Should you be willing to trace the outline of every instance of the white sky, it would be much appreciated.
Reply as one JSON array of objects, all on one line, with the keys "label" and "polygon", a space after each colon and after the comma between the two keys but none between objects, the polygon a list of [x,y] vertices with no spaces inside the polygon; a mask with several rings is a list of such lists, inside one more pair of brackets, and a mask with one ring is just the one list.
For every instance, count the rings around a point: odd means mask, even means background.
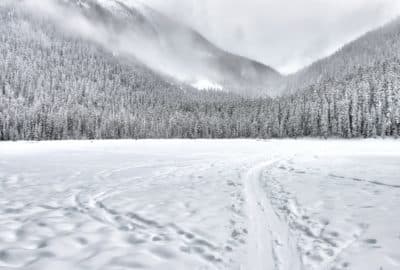
[{"label": "white sky", "polygon": [[368,31],[389,21],[400,14],[400,0],[142,0],[142,1],[172,17],[185,23],[201,32],[205,36],[222,48],[232,52],[258,60],[275,68],[284,73],[291,73],[324,56],[331,54],[343,45]]}]

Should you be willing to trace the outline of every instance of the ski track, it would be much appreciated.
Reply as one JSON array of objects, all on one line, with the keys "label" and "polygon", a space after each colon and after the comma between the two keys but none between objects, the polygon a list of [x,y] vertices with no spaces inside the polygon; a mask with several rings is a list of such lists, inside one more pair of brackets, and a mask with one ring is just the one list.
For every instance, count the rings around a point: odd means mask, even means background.
[{"label": "ski track", "polygon": [[243,269],[252,269],[256,270],[269,269],[281,270],[286,269],[290,269],[295,270],[299,263],[299,257],[297,253],[296,248],[289,234],[288,228],[284,222],[280,220],[273,210],[271,203],[261,188],[261,181],[263,177],[263,171],[268,169],[278,162],[278,160],[272,160],[258,165],[249,170],[245,178],[246,184],[245,192],[247,200],[247,208],[249,227],[249,237],[247,265],[243,265]]},{"label": "ski track", "polygon": [[[400,165],[399,148],[393,141],[378,143],[385,150],[377,151],[376,143],[354,141],[352,148],[345,142],[289,141],[172,141],[160,141],[82,142],[8,143],[0,145],[0,205],[0,270],[27,269],[159,269],[306,270],[357,270],[372,269],[395,270],[400,268],[400,232],[396,226],[400,221],[400,192],[396,173]],[[354,153],[363,158],[355,161]],[[334,153],[326,156],[326,148]]]}]

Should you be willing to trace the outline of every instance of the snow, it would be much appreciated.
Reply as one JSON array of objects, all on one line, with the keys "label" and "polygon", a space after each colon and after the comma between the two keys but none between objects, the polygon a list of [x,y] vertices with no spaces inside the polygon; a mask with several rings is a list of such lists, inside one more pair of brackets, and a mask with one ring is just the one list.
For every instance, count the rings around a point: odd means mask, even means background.
[{"label": "snow", "polygon": [[79,5],[86,9],[89,9],[90,7],[87,2],[80,0],[78,0],[77,3]]},{"label": "snow", "polygon": [[117,0],[95,0],[97,4],[98,4],[105,9],[116,15],[124,17],[130,17],[131,15],[122,5],[121,7],[121,2]]},{"label": "snow", "polygon": [[203,80],[199,80],[192,84],[191,86],[199,90],[222,90],[223,88],[222,86],[217,83],[212,82],[206,79],[201,79]]},{"label": "snow", "polygon": [[111,10],[116,10],[120,9],[119,3],[114,0],[96,0],[96,2],[104,8]]},{"label": "snow", "polygon": [[126,11],[123,5],[125,5],[130,8],[134,9],[135,11],[139,12],[143,15],[147,14],[146,13],[146,6],[139,0],[96,0],[96,1],[99,5],[117,15],[122,15],[128,17],[132,14],[129,14],[131,13]]},{"label": "snow", "polygon": [[375,269],[394,270],[400,268],[400,178],[400,143],[395,140],[266,140],[155,140],[126,141],[5,142],[0,144],[0,269],[225,269],[273,269],[280,270],[349,269],[356,270]]},{"label": "snow", "polygon": [[142,0],[121,0],[119,1],[132,8],[133,8],[138,11],[142,12],[144,15],[146,11],[146,7]]}]

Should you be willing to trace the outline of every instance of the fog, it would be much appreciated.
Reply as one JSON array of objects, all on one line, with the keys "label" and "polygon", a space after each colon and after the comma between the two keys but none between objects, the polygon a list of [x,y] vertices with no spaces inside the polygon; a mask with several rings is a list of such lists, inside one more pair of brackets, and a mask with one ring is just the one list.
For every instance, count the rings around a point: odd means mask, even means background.
[{"label": "fog", "polygon": [[[223,49],[262,62],[286,74],[294,72],[315,61],[334,52],[346,43],[394,18],[400,9],[400,1],[396,0],[248,0],[169,0],[119,0],[138,8],[142,8],[140,2],[164,13],[177,21],[192,27]],[[215,50],[204,45],[198,46],[199,41],[193,38],[189,30],[176,24],[152,12],[146,14],[152,22],[144,26],[132,27],[135,23],[121,24],[116,28],[108,23],[104,23],[105,18],[90,18],[77,9],[69,8],[54,0],[22,0],[23,5],[26,9],[40,17],[47,17],[66,32],[97,43],[114,54],[136,58],[151,69],[196,86],[200,82],[220,87],[222,81],[235,80],[238,74],[229,70],[225,74],[210,60]],[[235,63],[233,68],[238,68],[239,74],[244,72]],[[7,0],[0,1],[4,3],[16,2]],[[152,35],[152,30],[159,33]],[[113,2],[103,2],[109,4]]]},{"label": "fog", "polygon": [[180,21],[192,26],[221,47],[232,52],[258,60],[275,68],[284,73],[291,73],[322,57],[329,55],[346,43],[356,38],[364,33],[381,25],[398,15],[400,10],[400,0],[395,0],[143,0],[147,4],[159,10]]},{"label": "fog", "polygon": [[30,12],[40,17],[48,18],[65,32],[95,42],[111,52],[126,59],[130,57],[137,59],[152,70],[171,77],[199,89],[222,89],[232,91],[249,93],[258,89],[269,90],[270,84],[278,75],[266,67],[245,59],[239,58],[220,50],[189,28],[136,1],[128,3],[134,9],[129,9],[118,1],[96,1],[103,9],[89,1],[45,0],[21,0],[23,6]]},{"label": "fog", "polygon": [[162,44],[152,36],[131,27],[126,27],[119,25],[117,30],[108,22],[104,24],[102,18],[96,19],[92,17],[85,16],[79,9],[69,7],[54,0],[23,0],[19,5],[29,12],[41,18],[45,18],[50,20],[58,26],[63,32],[76,37],[77,36],[100,45],[111,53],[117,56],[121,56],[125,58],[130,57],[136,59],[141,63],[153,70],[158,72],[175,78],[181,81],[190,81],[202,78],[193,78],[195,74],[201,74],[200,67],[193,65],[193,69],[190,69],[186,62],[187,60],[183,50],[178,58],[169,51],[162,48]]}]

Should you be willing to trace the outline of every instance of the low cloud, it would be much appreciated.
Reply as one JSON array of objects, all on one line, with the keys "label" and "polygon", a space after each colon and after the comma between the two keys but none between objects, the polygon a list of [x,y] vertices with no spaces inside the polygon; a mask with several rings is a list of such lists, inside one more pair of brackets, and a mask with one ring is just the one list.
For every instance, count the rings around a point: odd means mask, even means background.
[{"label": "low cloud", "polygon": [[370,30],[387,22],[400,13],[400,0],[395,0],[142,0],[151,6],[193,27],[224,49],[235,53],[253,58],[270,65],[285,73],[293,72],[316,60],[333,52],[343,45]]},{"label": "low cloud", "polygon": [[116,55],[138,59],[142,63],[151,69],[172,77],[182,81],[190,81],[202,78],[194,78],[195,74],[201,74],[201,67],[193,65],[195,70],[191,70],[185,59],[184,53],[178,57],[167,50],[163,50],[161,43],[156,41],[145,34],[139,33],[131,27],[126,27],[120,26],[117,30],[108,23],[101,23],[101,19],[97,20],[86,16],[76,8],[69,7],[56,0],[22,0],[19,4],[29,12],[42,18],[46,18],[50,20],[66,33],[75,36],[94,42]]},{"label": "low cloud", "polygon": [[[258,60],[275,68],[284,73],[294,72],[320,58],[332,53],[343,45],[360,35],[394,18],[400,12],[400,1],[394,0],[206,0],[119,0],[135,6],[140,1],[194,28],[223,49]],[[192,48],[186,37],[182,37],[187,48],[179,48],[173,52],[163,49],[159,43],[135,32],[128,28],[117,31],[89,19],[81,13],[58,4],[56,0],[22,0],[26,8],[40,16],[45,16],[51,19],[61,28],[70,33],[94,41],[114,53],[128,55],[136,58],[152,69],[181,80],[192,81],[209,79],[204,71],[209,69],[190,57]],[[3,4],[16,1],[0,0]]]}]

